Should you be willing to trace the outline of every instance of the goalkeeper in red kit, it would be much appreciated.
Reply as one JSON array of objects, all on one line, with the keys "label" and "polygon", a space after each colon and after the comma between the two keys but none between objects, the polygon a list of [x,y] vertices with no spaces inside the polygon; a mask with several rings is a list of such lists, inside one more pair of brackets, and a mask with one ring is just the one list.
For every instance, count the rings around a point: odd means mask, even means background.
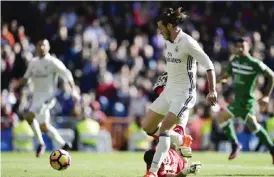
[{"label": "goalkeeper in red kit", "polygon": [[[161,165],[158,171],[157,176],[160,177],[184,177],[190,174],[198,174],[201,168],[201,163],[199,162],[193,162],[189,165],[187,164],[187,160],[183,158],[180,154],[180,153],[173,149],[169,149],[167,156],[166,156]],[[147,170],[149,170],[151,164],[155,153],[155,148],[154,148],[145,152],[144,157],[144,162],[145,160],[147,166]]]},{"label": "goalkeeper in red kit", "polygon": [[[167,156],[164,159],[158,171],[157,176],[160,177],[184,177],[188,175],[189,174],[197,174],[201,168],[201,163],[199,162],[193,162],[192,164],[188,165],[188,159],[192,157],[192,154],[190,146],[192,142],[192,139],[190,135],[185,135],[183,126],[178,125],[172,130],[175,132],[183,136],[183,142],[182,146],[178,147],[174,145],[172,145],[168,152]],[[155,147],[145,152],[144,156],[144,160],[146,164],[147,168],[148,171],[149,169],[151,164],[155,153],[156,145]]]}]

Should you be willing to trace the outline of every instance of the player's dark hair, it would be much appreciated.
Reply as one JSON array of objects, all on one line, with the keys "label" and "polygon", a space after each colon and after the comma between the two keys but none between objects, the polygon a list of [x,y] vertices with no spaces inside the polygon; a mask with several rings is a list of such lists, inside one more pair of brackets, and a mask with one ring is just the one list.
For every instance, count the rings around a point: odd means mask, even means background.
[{"label": "player's dark hair", "polygon": [[243,37],[240,37],[236,39],[236,43],[240,42],[241,43],[245,42],[247,40]]},{"label": "player's dark hair", "polygon": [[146,151],[144,155],[144,160],[148,166],[151,166],[152,162],[155,152],[156,151],[151,149],[147,151]]},{"label": "player's dark hair", "polygon": [[159,21],[162,21],[162,24],[165,26],[169,23],[173,25],[175,27],[179,25],[177,24],[183,23],[187,17],[187,15],[183,12],[182,11],[182,7],[177,8],[179,9],[173,10],[173,8],[168,8],[160,18]]}]

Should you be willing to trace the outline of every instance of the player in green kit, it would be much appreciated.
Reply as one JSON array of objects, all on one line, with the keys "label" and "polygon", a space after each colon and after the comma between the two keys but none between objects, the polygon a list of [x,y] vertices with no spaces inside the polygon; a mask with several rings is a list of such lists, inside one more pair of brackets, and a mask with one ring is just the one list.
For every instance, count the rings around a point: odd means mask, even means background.
[{"label": "player in green kit", "polygon": [[259,60],[252,57],[249,53],[249,44],[242,38],[237,40],[236,46],[237,54],[229,64],[228,64],[226,72],[220,82],[226,83],[228,77],[232,76],[235,94],[234,102],[221,112],[217,120],[226,135],[232,143],[232,151],[229,157],[230,160],[234,159],[238,154],[242,147],[238,141],[232,122],[232,118],[242,118],[249,130],[253,133],[259,138],[261,142],[267,146],[272,156],[273,163],[274,165],[274,149],[273,142],[269,136],[266,131],[257,121],[255,115],[255,111],[254,107],[256,101],[254,91],[257,79],[260,74],[263,74],[268,81],[262,98],[259,99],[259,103],[264,107],[266,107],[269,101],[269,98],[273,89],[274,83],[274,74],[272,70]]}]

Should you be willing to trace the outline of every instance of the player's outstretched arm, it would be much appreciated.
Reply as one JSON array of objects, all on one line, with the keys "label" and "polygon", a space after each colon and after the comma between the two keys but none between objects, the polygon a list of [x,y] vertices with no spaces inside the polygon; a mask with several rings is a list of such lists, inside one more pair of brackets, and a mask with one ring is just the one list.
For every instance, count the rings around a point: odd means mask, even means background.
[{"label": "player's outstretched arm", "polygon": [[207,96],[207,101],[210,105],[214,105],[217,104],[217,100],[216,83],[216,77],[214,67],[212,62],[208,56],[202,49],[197,42],[198,41],[191,40],[186,43],[187,47],[189,50],[189,55],[190,55],[200,64],[207,70],[207,75],[209,86],[209,92]]},{"label": "player's outstretched arm", "polygon": [[273,90],[274,84],[274,72],[269,68],[267,68],[266,72],[264,74],[265,78],[268,80],[267,85],[265,90],[264,95],[265,96],[269,97]]},{"label": "player's outstretched arm", "polygon": [[75,99],[78,100],[80,99],[80,97],[78,93],[77,92],[73,78],[72,74],[71,73],[59,59],[54,59],[56,60],[53,60],[55,66],[56,72],[60,76],[61,76],[63,80],[69,84],[72,90],[72,94]]},{"label": "player's outstretched arm", "polygon": [[216,84],[216,78],[215,71],[213,69],[209,69],[207,72],[207,76],[209,85],[209,93],[207,97],[207,101],[212,105],[215,105],[217,103],[217,99]]},{"label": "player's outstretched arm", "polygon": [[265,90],[263,94],[263,96],[260,100],[259,98],[259,103],[264,107],[266,107],[270,99],[270,96],[273,90],[274,84],[274,73],[270,68],[266,67],[266,69],[264,73],[264,75],[268,82],[267,83]]},{"label": "player's outstretched arm", "polygon": [[167,174],[166,177],[185,177],[190,174],[195,174],[195,175],[199,173],[200,170],[202,165],[201,164],[199,161],[197,162],[192,162],[191,165],[190,165],[185,168],[178,174]]}]

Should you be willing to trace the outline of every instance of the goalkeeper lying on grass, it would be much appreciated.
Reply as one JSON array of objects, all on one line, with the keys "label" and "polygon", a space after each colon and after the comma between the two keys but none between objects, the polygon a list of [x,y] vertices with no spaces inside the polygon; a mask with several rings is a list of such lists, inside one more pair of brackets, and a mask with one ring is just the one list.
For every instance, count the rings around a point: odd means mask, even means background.
[{"label": "goalkeeper lying on grass", "polygon": [[[179,133],[184,136],[184,140],[183,145],[178,147],[177,148],[175,144],[173,144],[169,150],[167,155],[163,161],[159,170],[157,174],[158,176],[159,177],[184,177],[190,174],[197,174],[201,168],[201,163],[199,162],[194,162],[190,164],[188,164],[188,159],[192,157],[192,152],[190,147],[192,140],[191,136],[187,135],[184,134],[184,132],[183,128],[179,125],[178,125],[173,129],[178,133]],[[146,162],[147,170],[150,168],[153,158],[155,152],[156,146],[151,149],[145,152],[144,157],[144,161]]]}]

